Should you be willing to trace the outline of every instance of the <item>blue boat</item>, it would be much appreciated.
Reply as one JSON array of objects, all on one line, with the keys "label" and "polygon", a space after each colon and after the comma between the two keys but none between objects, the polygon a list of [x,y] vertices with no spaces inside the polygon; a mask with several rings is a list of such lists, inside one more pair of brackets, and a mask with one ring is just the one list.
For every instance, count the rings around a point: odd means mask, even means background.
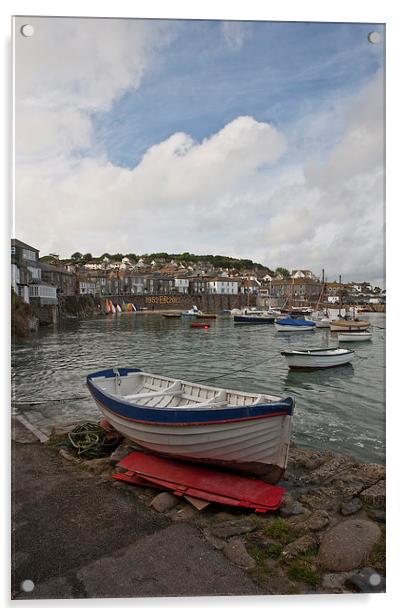
[{"label": "blue boat", "polygon": [[282,319],[277,319],[275,322],[275,326],[278,331],[299,331],[314,330],[316,327],[316,323],[313,321],[308,321],[303,318],[297,319],[290,317]]}]

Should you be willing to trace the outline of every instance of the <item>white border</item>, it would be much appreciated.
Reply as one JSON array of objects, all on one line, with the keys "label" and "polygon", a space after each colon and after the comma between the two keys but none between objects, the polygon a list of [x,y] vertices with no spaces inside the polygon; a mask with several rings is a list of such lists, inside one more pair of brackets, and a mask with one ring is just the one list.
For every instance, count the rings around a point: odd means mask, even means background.
[{"label": "white border", "polygon": [[[163,609],[164,615],[184,610],[192,615],[229,608],[232,614],[242,613],[248,608],[258,611],[264,610],[297,611],[300,615],[326,612],[326,616],[338,615],[340,610],[347,609],[368,614],[397,606],[400,563],[400,533],[397,529],[401,519],[401,489],[399,468],[401,461],[398,455],[400,446],[400,403],[396,397],[396,384],[400,379],[398,362],[393,362],[399,343],[396,326],[401,318],[401,304],[398,300],[398,286],[401,260],[397,249],[400,232],[398,228],[399,217],[401,164],[398,122],[402,107],[399,89],[400,77],[402,26],[401,12],[397,2],[393,0],[351,2],[350,0],[337,0],[331,3],[320,0],[284,0],[273,2],[251,0],[237,4],[208,0],[198,3],[181,0],[134,2],[120,0],[113,2],[81,0],[58,0],[12,1],[6,0],[1,5],[1,26],[3,49],[2,75],[3,93],[3,135],[10,135],[11,110],[10,99],[10,49],[11,15],[50,15],[69,16],[213,19],[240,19],[253,20],[363,22],[386,23],[387,29],[387,285],[388,292],[387,327],[393,334],[387,337],[387,516],[388,552],[387,595],[370,595],[268,597],[248,598],[244,597],[197,599],[115,600],[9,602],[9,553],[0,573],[3,607],[19,611],[27,607],[36,610],[45,608],[91,610],[122,608],[139,611]],[[8,306],[9,266],[10,208],[6,205],[3,209],[2,287],[6,292],[3,304],[2,332],[5,340],[9,340],[9,318],[3,318]],[[3,203],[10,203],[10,136],[1,151],[4,158],[1,168],[3,184]],[[6,393],[3,408],[3,434],[7,436],[4,445],[2,485],[9,487],[8,453],[9,449],[8,402]],[[2,368],[2,392],[9,392],[9,343]],[[3,521],[3,545],[9,546],[9,507]],[[7,504],[9,496],[6,489],[2,501]],[[395,323],[396,332],[391,329]]]}]

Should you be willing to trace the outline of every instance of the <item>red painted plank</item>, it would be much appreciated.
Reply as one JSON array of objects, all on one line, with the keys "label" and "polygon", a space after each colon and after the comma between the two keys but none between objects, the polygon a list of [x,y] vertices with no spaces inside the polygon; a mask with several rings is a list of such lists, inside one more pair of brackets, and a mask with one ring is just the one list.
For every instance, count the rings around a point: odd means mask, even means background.
[{"label": "red painted plank", "polygon": [[115,478],[128,481],[134,483],[139,478],[170,490],[179,495],[188,495],[207,500],[235,506],[240,506],[263,512],[276,509],[280,506],[284,492],[284,488],[277,486],[273,486],[261,480],[247,478],[199,465],[172,460],[141,452],[133,452],[119,462],[119,466],[135,474],[135,480],[130,473]]}]

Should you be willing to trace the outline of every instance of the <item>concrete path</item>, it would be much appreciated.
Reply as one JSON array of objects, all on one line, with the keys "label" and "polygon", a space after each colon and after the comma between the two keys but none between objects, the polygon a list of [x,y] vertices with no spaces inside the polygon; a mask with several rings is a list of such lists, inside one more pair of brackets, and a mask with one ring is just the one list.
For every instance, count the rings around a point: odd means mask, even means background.
[{"label": "concrete path", "polygon": [[[243,571],[231,563],[205,540],[199,529],[187,522],[173,522],[162,514],[157,513],[132,495],[101,478],[86,473],[45,445],[34,442],[20,428],[17,440],[13,445],[13,525],[12,597],[18,599],[185,596],[256,595],[261,593]],[[26,593],[21,587],[25,580],[33,580],[34,590]]]}]

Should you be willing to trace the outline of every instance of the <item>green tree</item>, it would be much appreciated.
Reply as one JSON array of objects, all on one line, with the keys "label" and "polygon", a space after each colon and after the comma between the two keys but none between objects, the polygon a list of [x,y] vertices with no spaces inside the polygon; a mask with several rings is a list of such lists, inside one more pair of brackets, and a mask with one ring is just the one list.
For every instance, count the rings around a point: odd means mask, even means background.
[{"label": "green tree", "polygon": [[280,275],[285,279],[289,279],[291,276],[290,272],[285,268],[281,267],[277,267],[275,271],[275,274],[279,274]]},{"label": "green tree", "polygon": [[77,260],[83,259],[81,258],[83,257],[82,253],[78,252],[76,252],[71,255],[71,259],[76,261]]}]

